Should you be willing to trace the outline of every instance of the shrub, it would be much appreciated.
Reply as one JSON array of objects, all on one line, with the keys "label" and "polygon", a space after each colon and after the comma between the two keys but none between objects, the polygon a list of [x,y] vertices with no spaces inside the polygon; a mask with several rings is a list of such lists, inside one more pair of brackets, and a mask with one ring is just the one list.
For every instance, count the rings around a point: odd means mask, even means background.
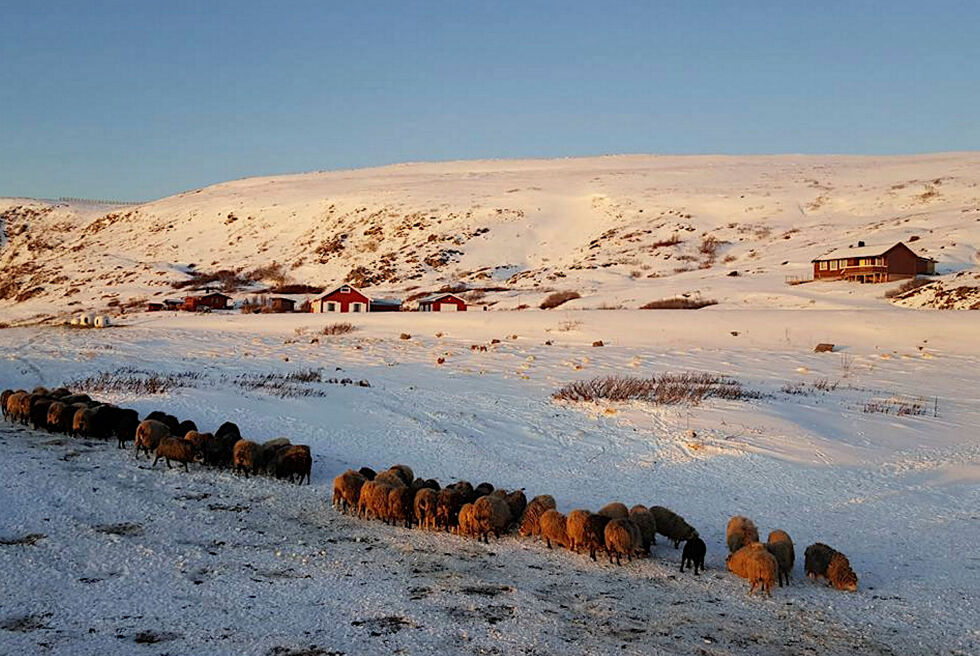
[{"label": "shrub", "polygon": [[704,372],[688,372],[677,374],[664,374],[658,377],[643,378],[631,376],[607,376],[569,383],[558,389],[553,395],[553,399],[568,401],[627,401],[634,400],[645,401],[660,405],[687,403],[696,405],[706,398],[719,398],[733,400],[761,397],[759,393],[743,389],[739,381],[732,378]]},{"label": "shrub", "polygon": [[73,379],[65,382],[65,386],[71,389],[83,390],[88,393],[124,392],[141,395],[166,394],[176,389],[194,386],[194,381],[201,379],[202,374],[198,372],[160,373],[126,367],[111,372],[103,371],[89,377]]},{"label": "shrub", "polygon": [[545,310],[557,307],[571,300],[576,299],[581,297],[580,293],[573,291],[563,291],[561,292],[556,292],[546,297],[539,307]]},{"label": "shrub", "polygon": [[323,292],[325,288],[304,284],[287,284],[285,285],[280,285],[270,288],[268,293],[279,294],[319,294]]},{"label": "shrub", "polygon": [[654,249],[664,247],[673,246],[682,243],[681,239],[677,233],[674,233],[670,238],[652,243],[649,248]]},{"label": "shrub", "polygon": [[340,335],[349,333],[355,331],[356,327],[350,323],[346,322],[339,322],[327,325],[321,330],[321,334],[326,335]]},{"label": "shrub", "polygon": [[663,299],[650,302],[638,308],[644,310],[667,309],[694,310],[709,306],[719,304],[716,300],[710,299],[677,297],[672,299]]},{"label": "shrub", "polygon": [[899,297],[917,288],[930,284],[933,281],[923,278],[917,278],[917,277],[905,281],[897,287],[889,290],[884,293],[885,298],[894,298]]}]

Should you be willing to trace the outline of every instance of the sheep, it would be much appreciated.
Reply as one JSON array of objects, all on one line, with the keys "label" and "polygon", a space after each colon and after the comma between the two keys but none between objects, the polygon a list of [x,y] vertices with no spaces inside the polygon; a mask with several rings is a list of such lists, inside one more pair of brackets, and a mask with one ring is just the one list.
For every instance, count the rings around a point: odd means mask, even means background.
[{"label": "sheep", "polygon": [[32,405],[30,411],[30,422],[35,431],[43,428],[48,429],[48,413],[50,406],[55,402],[50,398],[43,398],[35,401]]},{"label": "sheep", "polygon": [[70,405],[78,403],[88,404],[92,403],[92,399],[88,395],[84,394],[73,394],[68,396],[62,397],[59,400],[67,405]]},{"label": "sheep", "polygon": [[185,436],[188,432],[193,431],[197,431],[197,425],[191,420],[186,420],[179,423],[179,424],[174,432],[175,436],[181,437]]},{"label": "sheep", "polygon": [[191,430],[184,435],[183,439],[192,445],[196,455],[200,456],[203,460],[206,449],[206,445],[214,439],[213,435],[209,433],[202,433],[195,430]]},{"label": "sheep", "polygon": [[685,542],[685,544],[682,555],[682,561],[680,571],[683,573],[685,565],[689,567],[693,566],[695,575],[704,570],[704,561],[706,553],[706,546],[703,540],[698,537],[693,537]]},{"label": "sheep", "polygon": [[679,515],[667,508],[660,506],[654,506],[649,509],[654,517],[657,533],[665,536],[672,542],[675,549],[677,549],[680,542],[688,540],[698,536],[698,532],[692,527]]},{"label": "sheep", "polygon": [[434,479],[427,479],[417,478],[412,481],[411,487],[417,490],[426,489],[430,489],[434,491],[439,491],[441,488],[438,482]]},{"label": "sheep", "polygon": [[87,437],[92,435],[94,431],[95,410],[91,408],[80,408],[74,413],[71,434],[73,437],[81,435]]},{"label": "sheep", "polygon": [[343,512],[348,512],[356,508],[360,496],[361,490],[366,481],[365,477],[359,472],[349,469],[336,477],[333,482],[333,498],[332,502],[334,507],[339,509]]},{"label": "sheep", "polygon": [[483,542],[489,543],[489,534],[493,533],[498,540],[501,533],[505,531],[512,519],[509,507],[503,499],[489,495],[478,498],[473,504],[473,519],[478,539],[482,538]]},{"label": "sheep", "polygon": [[8,412],[7,407],[7,403],[11,395],[12,395],[16,392],[11,389],[6,389],[0,392],[0,411],[2,411],[3,418],[7,420]]},{"label": "sheep", "polygon": [[414,479],[414,474],[412,469],[406,465],[397,464],[387,469],[400,477],[405,486],[411,486]]},{"label": "sheep", "polygon": [[143,419],[150,419],[158,421],[165,424],[172,435],[178,435],[180,421],[174,416],[161,411],[152,411]]},{"label": "sheep", "polygon": [[778,574],[779,587],[783,586],[783,579],[788,586],[795,560],[795,554],[793,542],[790,537],[785,531],[779,530],[775,530],[769,533],[766,545],[767,550],[775,556],[779,567]]},{"label": "sheep", "polygon": [[49,389],[43,386],[38,386],[33,389],[31,393],[38,396],[51,396],[51,393]]},{"label": "sheep", "polygon": [[49,431],[62,432],[66,432],[71,429],[70,422],[73,418],[73,414],[69,415],[69,407],[60,401],[53,401],[48,407],[48,411],[46,419],[46,424]]},{"label": "sheep", "polygon": [[468,481],[462,480],[453,483],[446,486],[446,488],[455,490],[461,493],[464,499],[464,503],[473,503],[478,497],[472,485]]},{"label": "sheep", "polygon": [[521,518],[518,530],[519,535],[523,537],[536,536],[540,534],[540,519],[546,511],[556,508],[556,504],[554,498],[550,495],[540,495],[533,498],[527,506]]},{"label": "sheep", "polygon": [[18,420],[22,425],[27,425],[30,415],[30,409],[35,396],[33,393],[25,393],[20,399],[18,414]]},{"label": "sheep", "polygon": [[604,515],[590,513],[586,519],[582,535],[582,541],[581,546],[589,551],[590,557],[593,561],[597,560],[596,555],[597,551],[605,549],[605,540],[604,531],[606,526],[611,520]]},{"label": "sheep", "polygon": [[729,571],[751,582],[749,594],[753,594],[757,588],[761,587],[763,593],[767,596],[771,596],[771,588],[778,576],[778,564],[775,557],[759,542],[752,542],[726,557],[726,565]]},{"label": "sheep", "polygon": [[291,445],[290,439],[283,437],[269,440],[260,445],[256,457],[256,467],[257,471],[266,471],[272,464],[278,451]]},{"label": "sheep", "polygon": [[414,501],[416,490],[410,487],[403,486],[392,488],[388,494],[388,519],[394,526],[400,521],[406,529],[412,526],[414,515]]},{"label": "sheep", "polygon": [[467,501],[465,492],[455,488],[447,487],[440,491],[437,496],[436,517],[436,524],[438,528],[442,528],[447,532],[458,525],[458,515],[461,508]]},{"label": "sheep", "polygon": [[193,444],[181,438],[168,436],[161,439],[156,449],[156,456],[151,466],[155,466],[157,462],[160,458],[164,458],[168,469],[171,468],[170,460],[174,460],[184,464],[185,471],[189,471],[188,463],[192,462],[197,458]]},{"label": "sheep", "polygon": [[822,577],[826,578],[831,586],[838,590],[851,591],[856,591],[858,586],[858,579],[856,573],[851,569],[848,559],[841,553],[822,543],[814,543],[805,549],[805,572],[809,578],[816,580]]},{"label": "sheep", "polygon": [[752,543],[760,541],[758,531],[752,520],[744,516],[732,516],[726,527],[726,541],[730,553],[734,553],[746,545]]},{"label": "sheep", "polygon": [[166,424],[155,420],[144,420],[138,426],[135,435],[136,458],[139,458],[140,450],[145,451],[148,457],[151,451],[155,451],[163,437],[170,436],[170,431]]},{"label": "sheep", "polygon": [[117,438],[117,448],[125,448],[125,443],[134,439],[136,430],[140,423],[139,415],[136,410],[130,409],[120,409],[116,416],[112,430],[113,435]]},{"label": "sheep", "polygon": [[50,396],[56,399],[62,399],[71,395],[71,391],[65,387],[60,387],[55,389],[50,392]]},{"label": "sheep", "polygon": [[236,437],[234,433],[227,433],[220,437],[215,434],[211,439],[205,440],[201,446],[202,450],[203,461],[206,466],[223,467],[230,466],[233,453],[234,445],[240,438]]},{"label": "sheep", "polygon": [[552,542],[568,549],[571,543],[567,531],[567,520],[565,516],[554,508],[550,508],[542,512],[538,520],[538,524],[539,528],[537,532],[546,543],[548,548],[552,550]]},{"label": "sheep", "polygon": [[5,415],[9,421],[17,423],[20,418],[20,410],[23,398],[25,398],[28,394],[24,391],[16,391],[7,398],[5,409]]},{"label": "sheep", "polygon": [[493,485],[487,482],[479,483],[473,491],[477,498],[494,493],[495,488]]},{"label": "sheep", "polygon": [[277,479],[288,478],[291,482],[295,477],[297,484],[301,485],[305,477],[307,485],[311,483],[312,461],[312,455],[308,445],[292,445],[278,451],[274,463],[274,472]]},{"label": "sheep", "polygon": [[602,507],[596,514],[602,515],[611,519],[628,519],[629,513],[628,509],[623,503],[617,502],[612,502]]},{"label": "sheep", "polygon": [[656,522],[652,513],[644,505],[635,505],[629,511],[629,518],[639,529],[641,538],[639,548],[644,555],[650,555],[651,545],[655,544],[656,526]]},{"label": "sheep", "polygon": [[250,440],[240,439],[234,445],[232,455],[232,468],[235,473],[244,473],[246,477],[251,473],[256,473],[256,458],[259,446],[258,444]]},{"label": "sheep", "polygon": [[393,487],[407,487],[403,477],[397,472],[390,469],[378,474],[374,479],[377,482]]},{"label": "sheep", "polygon": [[[227,436],[229,440],[233,443],[241,438],[241,434],[237,425],[231,422],[224,422],[214,433],[216,439],[221,440]],[[230,440],[230,436],[234,436],[234,440]]]},{"label": "sheep", "polygon": [[[637,550],[641,539],[639,528],[628,519],[616,518],[608,521],[604,527],[603,536],[604,547],[612,564],[614,554],[617,565],[621,565],[621,556],[625,554],[631,563],[633,551]],[[606,518],[606,515],[599,515]]]},{"label": "sheep", "polygon": [[523,490],[515,490],[505,495],[504,500],[510,511],[511,518],[513,522],[517,522],[524,512],[527,506],[527,500]]},{"label": "sheep", "polygon": [[474,503],[465,503],[460,509],[458,519],[457,533],[462,536],[478,536],[478,526],[474,517]]},{"label": "sheep", "polygon": [[369,467],[362,467],[357,471],[367,480],[374,480],[376,474],[375,470],[374,470]]},{"label": "sheep", "polygon": [[574,509],[567,515],[566,522],[566,530],[569,537],[569,549],[577,552],[584,543],[584,539],[585,525],[590,514],[590,511],[582,509]]},{"label": "sheep", "polygon": [[378,483],[372,480],[368,480],[362,485],[358,499],[356,513],[359,518],[372,519],[371,515],[377,512],[376,506],[373,502],[374,497],[378,494],[379,488],[384,490],[383,495],[387,500],[387,491],[389,487]]},{"label": "sheep", "polygon": [[436,525],[436,513],[438,498],[438,492],[430,488],[421,488],[416,493],[414,503],[414,511],[416,524],[424,530],[430,527],[434,529]]}]

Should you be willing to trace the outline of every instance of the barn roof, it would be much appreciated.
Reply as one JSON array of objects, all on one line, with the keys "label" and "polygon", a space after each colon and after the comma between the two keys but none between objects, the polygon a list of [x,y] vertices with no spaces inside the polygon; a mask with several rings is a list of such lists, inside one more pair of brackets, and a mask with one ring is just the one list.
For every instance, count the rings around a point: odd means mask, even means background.
[{"label": "barn roof", "polygon": [[431,302],[448,297],[452,297],[457,299],[460,301],[465,303],[464,299],[453,293],[449,292],[445,292],[441,293],[431,294],[421,298],[417,301],[420,303]]},{"label": "barn roof", "polygon": [[373,302],[373,299],[363,292],[352,285],[345,283],[318,295],[313,300],[319,300],[331,295],[340,290],[341,288],[346,287],[350,288],[351,291],[359,294],[364,297]]}]

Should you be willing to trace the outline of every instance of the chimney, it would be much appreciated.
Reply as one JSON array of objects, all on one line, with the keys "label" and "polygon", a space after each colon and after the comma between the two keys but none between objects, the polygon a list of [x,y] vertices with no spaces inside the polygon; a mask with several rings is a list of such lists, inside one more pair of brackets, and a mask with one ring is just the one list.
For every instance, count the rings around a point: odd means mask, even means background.
[{"label": "chimney", "polygon": [[865,242],[863,241],[858,241],[858,247],[865,247]]}]

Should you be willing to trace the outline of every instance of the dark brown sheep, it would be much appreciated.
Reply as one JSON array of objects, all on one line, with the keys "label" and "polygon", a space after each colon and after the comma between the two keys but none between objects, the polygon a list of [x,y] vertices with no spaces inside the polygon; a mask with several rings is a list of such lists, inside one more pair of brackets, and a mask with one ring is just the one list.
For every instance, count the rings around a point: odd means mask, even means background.
[{"label": "dark brown sheep", "polygon": [[266,441],[259,446],[256,458],[256,468],[258,472],[267,472],[271,467],[279,450],[291,446],[290,440],[284,436]]},{"label": "dark brown sheep", "polygon": [[405,486],[411,486],[414,479],[414,473],[412,469],[406,465],[400,464],[396,464],[389,468],[389,470],[399,476]]},{"label": "dark brown sheep", "polygon": [[783,587],[783,580],[788,586],[795,560],[795,554],[794,545],[789,535],[785,531],[779,530],[774,530],[769,534],[766,546],[767,550],[775,556],[779,567],[778,576],[779,586]]},{"label": "dark brown sheep", "polygon": [[149,458],[151,451],[155,451],[161,440],[165,437],[170,436],[169,428],[164,424],[155,420],[144,420],[137,428],[134,439],[136,450],[136,457],[139,457],[140,451],[144,451]]},{"label": "dark brown sheep", "polygon": [[257,472],[256,461],[258,453],[259,445],[253,441],[242,439],[234,443],[232,459],[232,468],[235,473],[243,473],[247,476]]},{"label": "dark brown sheep", "polygon": [[644,555],[649,555],[651,547],[655,543],[656,527],[656,522],[652,513],[644,505],[634,505],[629,512],[629,519],[636,525],[640,532],[641,539],[640,546],[640,550]]},{"label": "dark brown sheep", "polygon": [[857,574],[851,569],[848,559],[841,553],[823,543],[814,543],[805,549],[805,571],[808,577],[817,580],[821,578],[826,578],[831,586],[838,590],[851,591],[856,591],[858,586]]},{"label": "dark brown sheep", "polygon": [[625,504],[618,502],[611,502],[602,507],[596,514],[602,515],[610,519],[628,519],[629,515],[629,512]]},{"label": "dark brown sheep", "polygon": [[95,416],[95,410],[91,408],[80,408],[75,413],[73,417],[71,436],[80,436],[89,437],[93,436]]},{"label": "dark brown sheep", "polygon": [[440,491],[437,496],[436,519],[436,523],[437,527],[449,532],[458,525],[458,519],[459,511],[466,502],[467,504],[465,492],[451,487],[447,487]]},{"label": "dark brown sheep", "polygon": [[376,476],[376,471],[368,467],[362,467],[358,470],[361,475],[365,477],[366,480],[373,480]]},{"label": "dark brown sheep", "polygon": [[192,462],[197,458],[193,444],[179,437],[165,437],[160,440],[156,450],[156,455],[152,466],[155,466],[157,462],[160,458],[164,458],[168,469],[171,468],[171,459],[184,464],[185,471],[189,471],[188,463]]},{"label": "dark brown sheep", "polygon": [[54,401],[52,398],[42,398],[37,400],[31,405],[30,416],[30,422],[35,431],[43,428],[48,429],[48,412],[50,407]]},{"label": "dark brown sheep", "polygon": [[7,403],[9,399],[15,392],[15,390],[9,389],[5,389],[0,395],[0,410],[2,410],[3,419],[7,419],[8,415]]},{"label": "dark brown sheep", "polygon": [[553,508],[544,511],[540,516],[538,521],[539,527],[539,534],[546,543],[547,547],[551,549],[553,543],[566,548],[570,548],[570,540],[567,531],[567,520],[565,516]]},{"label": "dark brown sheep", "polygon": [[492,494],[495,490],[494,486],[488,482],[483,482],[478,484],[474,490],[474,493],[477,498],[488,495]]},{"label": "dark brown sheep", "polygon": [[677,549],[680,542],[692,539],[694,537],[698,537],[698,532],[692,527],[679,515],[667,508],[659,506],[654,506],[649,509],[654,517],[657,533],[665,536],[672,542],[675,549]]},{"label": "dark brown sheep", "polygon": [[525,510],[519,524],[518,533],[523,537],[536,536],[540,534],[540,519],[545,511],[556,508],[556,504],[554,498],[550,495],[538,495],[530,501]]},{"label": "dark brown sheep", "polygon": [[158,421],[167,425],[171,435],[182,437],[183,435],[178,435],[177,431],[179,430],[180,422],[176,417],[167,413],[160,411],[152,411],[143,419],[149,419]]},{"label": "dark brown sheep", "polygon": [[136,431],[140,423],[139,415],[134,409],[120,409],[116,416],[112,431],[117,440],[117,448],[125,448],[125,443],[134,439]]},{"label": "dark brown sheep", "polygon": [[391,488],[388,494],[388,509],[387,520],[394,525],[398,525],[399,521],[406,528],[411,527],[414,519],[414,503],[416,491],[414,488],[406,486]]},{"label": "dark brown sheep", "polygon": [[278,450],[274,464],[274,470],[276,478],[281,479],[286,478],[292,482],[294,480],[301,485],[305,479],[307,484],[311,484],[312,465],[313,461],[310,448],[306,445],[294,445]]},{"label": "dark brown sheep", "polygon": [[436,514],[438,499],[438,492],[430,488],[421,488],[416,493],[414,504],[414,511],[416,524],[423,530],[436,527]]},{"label": "dark brown sheep", "polygon": [[510,511],[512,521],[516,523],[521,517],[527,506],[527,500],[523,490],[515,490],[505,495],[504,500],[507,504]]},{"label": "dark brown sheep", "polygon": [[351,469],[348,469],[334,479],[333,486],[333,506],[343,512],[350,512],[357,508],[361,490],[366,481],[365,477],[361,474]]},{"label": "dark brown sheep", "polygon": [[726,541],[730,553],[734,553],[746,545],[752,543],[760,541],[758,531],[752,520],[744,516],[731,516],[726,528]]},{"label": "dark brown sheep", "polygon": [[198,431],[196,424],[191,420],[186,420],[179,423],[176,429],[173,434],[178,437],[184,437],[189,431]]},{"label": "dark brown sheep", "polygon": [[490,495],[486,495],[477,499],[473,504],[473,520],[478,539],[482,539],[485,543],[489,543],[489,537],[491,533],[499,539],[500,535],[505,532],[511,521],[511,516],[509,507],[503,499]]},{"label": "dark brown sheep", "polygon": [[611,564],[615,555],[616,565],[621,565],[621,556],[626,555],[631,562],[633,553],[639,549],[640,537],[640,532],[637,526],[628,519],[615,518],[608,521],[604,528],[604,546]]},{"label": "dark brown sheep", "polygon": [[605,527],[611,520],[607,517],[603,515],[595,514],[590,513],[586,519],[582,535],[582,540],[581,547],[589,552],[590,557],[593,561],[597,561],[596,552],[605,548]]}]

